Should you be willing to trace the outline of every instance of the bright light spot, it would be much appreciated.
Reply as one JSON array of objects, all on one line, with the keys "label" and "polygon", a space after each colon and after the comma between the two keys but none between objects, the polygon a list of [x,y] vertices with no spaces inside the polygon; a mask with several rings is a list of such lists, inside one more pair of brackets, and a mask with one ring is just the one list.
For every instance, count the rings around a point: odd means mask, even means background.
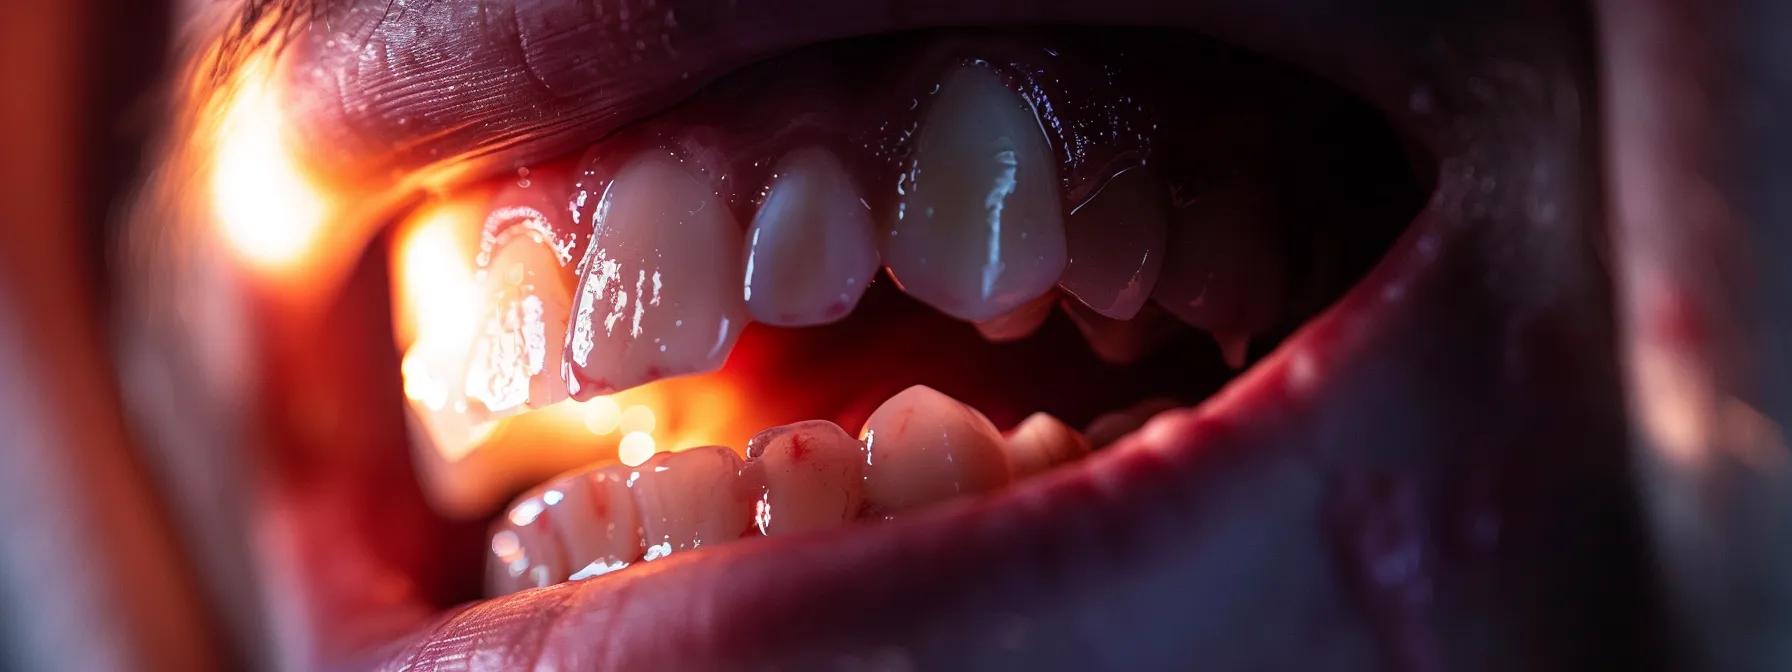
[{"label": "bright light spot", "polygon": [[531,498],[519,504],[511,510],[508,516],[510,522],[517,527],[525,527],[533,523],[546,507],[539,499]]},{"label": "bright light spot", "polygon": [[477,231],[480,213],[471,203],[450,202],[435,204],[422,209],[402,227],[397,247],[397,278],[395,314],[395,328],[402,343],[413,340],[430,342],[432,347],[457,350],[456,358],[463,360],[475,336],[484,305],[472,261],[477,252]]},{"label": "bright light spot", "polygon": [[639,466],[644,463],[652,456],[656,449],[656,445],[652,436],[644,432],[634,431],[627,434],[623,437],[618,447],[618,459],[625,465],[632,467]]},{"label": "bright light spot", "polygon": [[223,238],[243,259],[263,268],[287,269],[306,258],[318,242],[326,221],[326,204],[322,194],[297,163],[285,140],[281,106],[268,83],[274,80],[270,57],[263,56],[246,63],[241,72],[237,88],[220,113],[215,131],[210,181],[211,203]]},{"label": "bright light spot", "polygon": [[589,432],[595,435],[606,435],[617,431],[620,421],[621,410],[614,400],[606,396],[595,398],[583,404],[582,411],[582,417],[584,425]]},{"label": "bright light spot", "polygon": [[622,411],[619,424],[622,431],[626,433],[650,433],[654,431],[656,423],[655,415],[652,409],[644,405],[632,405]]},{"label": "bright light spot", "polygon": [[564,498],[563,492],[557,490],[548,490],[543,494],[542,499],[547,506],[553,506],[559,504]]}]

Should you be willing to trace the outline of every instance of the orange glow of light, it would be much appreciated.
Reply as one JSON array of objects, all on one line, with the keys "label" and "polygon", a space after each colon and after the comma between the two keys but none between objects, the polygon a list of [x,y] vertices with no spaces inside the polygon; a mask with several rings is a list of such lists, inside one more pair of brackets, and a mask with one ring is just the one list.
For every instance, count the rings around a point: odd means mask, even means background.
[{"label": "orange glow of light", "polygon": [[212,210],[221,237],[240,259],[261,270],[290,271],[309,258],[321,240],[330,208],[322,191],[297,162],[284,134],[284,117],[271,83],[273,70],[271,57],[261,54],[242,66],[234,90],[216,116],[209,181]]},{"label": "orange glow of light", "polygon": [[582,402],[569,400],[496,418],[465,393],[465,369],[486,308],[476,269],[486,199],[477,193],[425,205],[403,220],[394,232],[391,259],[393,325],[396,343],[403,353],[401,367],[404,393],[427,441],[421,443],[424,484],[446,511],[473,514],[500,503],[491,500],[571,469],[605,461],[637,466],[658,452],[722,444],[742,454],[751,435],[780,421],[752,402],[727,371],[664,380]]}]

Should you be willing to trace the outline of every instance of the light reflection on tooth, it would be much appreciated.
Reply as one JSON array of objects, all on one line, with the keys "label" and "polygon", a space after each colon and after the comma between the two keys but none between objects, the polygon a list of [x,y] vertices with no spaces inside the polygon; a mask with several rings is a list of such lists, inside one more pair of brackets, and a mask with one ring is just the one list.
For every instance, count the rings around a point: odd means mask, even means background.
[{"label": "light reflection on tooth", "polygon": [[570,305],[570,289],[555,246],[534,230],[518,228],[502,239],[476,277],[486,311],[470,352],[464,393],[495,414],[515,413],[527,407],[542,408],[567,396],[558,369]]},{"label": "light reflection on tooth", "polygon": [[1064,268],[1066,253],[1055,159],[1030,104],[1009,89],[986,64],[972,64],[948,73],[918,132],[911,165],[900,183],[897,210],[883,241],[884,259],[893,277],[906,292],[948,314],[972,322],[991,319],[1011,311],[1052,288]]},{"label": "light reflection on tooth", "polygon": [[655,455],[632,471],[630,484],[641,520],[647,559],[651,560],[672,553],[736,539],[752,529],[754,504],[760,489],[741,480],[741,460],[732,450],[718,445]]},{"label": "light reflection on tooth", "polygon": [[1006,435],[1006,444],[1009,458],[1017,478],[1045,471],[1055,466],[1081,458],[1090,451],[1089,443],[1081,434],[1051,415],[1044,413],[1034,413],[1026,418]]},{"label": "light reflection on tooth", "polygon": [[794,151],[778,162],[775,181],[756,215],[747,238],[749,243],[743,296],[754,320],[781,326],[804,326],[832,322],[851,312],[880,266],[872,221],[845,169],[831,153],[816,147]]},{"label": "light reflection on tooth", "polygon": [[1158,277],[1165,253],[1167,192],[1164,186],[1144,168],[1134,168],[1112,178],[1097,195],[1070,214],[1066,222],[1068,260],[1059,284],[1067,292],[1096,312],[1111,319],[1126,320],[1132,318],[1149,299]]},{"label": "light reflection on tooth", "polygon": [[927,386],[915,385],[888,399],[872,413],[861,433],[867,451],[866,498],[870,509],[886,516],[960,495],[991,491],[1010,482],[1011,471],[999,431],[981,413]]},{"label": "light reflection on tooth", "polygon": [[566,345],[564,377],[571,395],[581,399],[668,377],[712,370],[720,366],[748,318],[739,288],[743,253],[741,235],[726,207],[707,185],[666,155],[650,151],[624,166],[604,193],[596,210],[593,235],[585,256]]}]

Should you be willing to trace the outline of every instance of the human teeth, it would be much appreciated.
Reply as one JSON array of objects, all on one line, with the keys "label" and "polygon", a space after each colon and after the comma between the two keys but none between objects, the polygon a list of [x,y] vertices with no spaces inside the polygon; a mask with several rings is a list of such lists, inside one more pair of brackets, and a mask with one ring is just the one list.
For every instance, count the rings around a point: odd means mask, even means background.
[{"label": "human teeth", "polygon": [[1198,197],[1172,213],[1169,241],[1169,251],[1151,299],[1183,321],[1212,333],[1227,362],[1235,368],[1242,367],[1250,338],[1271,328],[1280,316],[1288,289],[1283,234],[1274,216],[1269,192],[1260,185],[1232,184]]},{"label": "human teeth", "polygon": [[1098,417],[1085,428],[1084,434],[1092,447],[1100,449],[1142,426],[1158,413],[1182,406],[1173,399],[1155,398],[1140,402],[1127,409],[1108,413]]},{"label": "human teeth", "polygon": [[1005,342],[1023,339],[1038,330],[1048,318],[1052,308],[1057,305],[1059,298],[1055,292],[1048,292],[1008,313],[989,320],[975,323],[976,329],[988,340],[995,342]]},{"label": "human teeth", "polygon": [[639,559],[643,552],[640,523],[633,497],[627,484],[630,470],[619,466],[611,466],[567,476],[550,485],[548,492],[560,492],[556,515],[550,519],[563,546],[570,579],[582,579],[618,570]]},{"label": "human teeth", "polygon": [[567,335],[565,378],[570,394],[580,399],[636,386],[660,378],[712,370],[721,365],[748,317],[740,289],[742,249],[741,234],[723,202],[704,183],[666,155],[649,152],[624,166],[602,196],[596,211],[592,238],[583,261],[571,327]]},{"label": "human teeth", "polygon": [[514,413],[526,407],[543,407],[566,397],[566,389],[558,374],[570,303],[569,272],[564,269],[551,241],[535,230],[513,227],[500,242],[477,278],[488,302],[472,348],[466,374],[466,396],[483,404],[492,414]]},{"label": "human teeth", "polygon": [[1150,306],[1143,308],[1132,318],[1124,321],[1111,319],[1076,301],[1066,299],[1062,306],[1094,353],[1104,361],[1116,364],[1129,364],[1141,360],[1162,345],[1174,339],[1177,332],[1188,329],[1160,310]]},{"label": "human teeth", "polygon": [[754,507],[761,489],[741,478],[742,462],[732,450],[718,445],[655,455],[629,474],[629,485],[634,493],[645,546],[644,559],[655,560],[671,553],[734,540],[752,530]]},{"label": "human teeth", "polygon": [[557,513],[550,510],[561,502],[558,496],[547,496],[547,491],[525,497],[512,506],[498,522],[489,540],[486,582],[487,594],[498,595],[536,587],[541,587],[564,581],[570,573],[563,551],[549,518]]},{"label": "human teeth", "polygon": [[999,432],[981,413],[927,386],[915,385],[888,399],[872,413],[860,434],[868,452],[865,482],[868,509],[876,513],[888,515],[964,494],[986,492],[1000,487],[1011,481],[1011,470]]},{"label": "human teeth", "polygon": [[777,163],[776,176],[747,236],[749,247],[745,270],[744,299],[753,320],[781,326],[805,326],[832,322],[851,312],[880,266],[874,231],[868,211],[839,161],[826,150],[811,148],[794,151]]},{"label": "human teeth", "polygon": [[1161,183],[1144,169],[1136,168],[1114,177],[1088,202],[1069,214],[1066,223],[1068,261],[1058,285],[1101,316],[1117,320],[1131,319],[1148,300],[1157,281],[1165,253],[1167,193]]},{"label": "human teeth", "polygon": [[797,533],[836,527],[856,518],[864,505],[864,468],[866,457],[864,446],[832,422],[813,420],[764,430],[748,442],[748,470],[757,470],[764,483],[763,493],[756,504],[754,518],[760,532],[768,536]]},{"label": "human teeth", "polygon": [[1008,454],[1016,478],[1045,471],[1057,465],[1076,460],[1090,451],[1089,443],[1081,434],[1049,414],[1036,412],[1025,419],[1006,435]]},{"label": "human teeth", "polygon": [[1030,103],[1009,90],[985,64],[964,65],[947,75],[918,133],[909,170],[901,177],[897,208],[884,240],[884,260],[897,282],[910,294],[948,314],[972,322],[988,320],[1014,310],[1053,287],[1064,268],[1066,253],[1054,158]]}]

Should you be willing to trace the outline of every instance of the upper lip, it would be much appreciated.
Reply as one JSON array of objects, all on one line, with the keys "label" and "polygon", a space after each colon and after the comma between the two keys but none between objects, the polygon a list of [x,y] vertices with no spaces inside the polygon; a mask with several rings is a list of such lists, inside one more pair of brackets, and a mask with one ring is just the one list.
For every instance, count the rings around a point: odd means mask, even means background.
[{"label": "upper lip", "polygon": [[[534,105],[484,105],[487,89],[432,96],[393,96],[416,64],[400,58],[359,70],[302,43],[298,62],[318,61],[334,87],[332,104],[304,108],[300,131],[333,138],[338,174],[365,175],[424,169],[452,157],[492,165],[537,158],[648,115],[734,67],[795,46],[858,34],[934,26],[1033,23],[1170,25],[1195,29],[1285,59],[1349,86],[1441,159],[1434,200],[1370,278],[1216,398],[1166,419],[1072,469],[901,521],[817,537],[759,540],[676,557],[618,575],[480,602],[445,614],[374,657],[394,668],[470,660],[502,667],[746,667],[908,664],[1083,666],[1135,662],[1158,666],[1351,667],[1387,659],[1417,667],[1441,665],[1469,636],[1429,625],[1461,616],[1485,633],[1516,633],[1537,608],[1536,590],[1572,591],[1545,578],[1490,597],[1486,576],[1536,563],[1533,554],[1565,533],[1544,514],[1572,503],[1567,490],[1614,495],[1575,480],[1618,463],[1622,422],[1609,350],[1609,320],[1556,323],[1602,298],[1605,281],[1590,267],[1599,236],[1590,227],[1537,225],[1589,221],[1584,55],[1572,48],[1579,16],[1513,18],[1502,32],[1457,8],[1370,15],[1342,0],[1303,10],[1241,2],[1164,9],[1149,2],[844,3],[805,1],[734,4],[725,14],[697,2],[673,3],[679,55],[566,91],[575,61],[505,30],[481,37],[470,67],[510,68],[514,73],[483,80],[533,96]],[[428,37],[399,38],[439,18],[422,10],[392,14],[347,32],[392,40],[394,49],[429,49]],[[1418,516],[1389,499],[1355,498],[1347,484],[1367,481],[1414,494],[1430,513]],[[1370,571],[1382,552],[1412,553],[1390,574]],[[1540,456],[1572,448],[1578,458],[1542,471]],[[1500,545],[1475,532],[1491,516]],[[1505,180],[1542,167],[1550,179]],[[1550,408],[1549,399],[1583,400],[1571,408]],[[1542,258],[1513,250],[1569,250]],[[591,21],[566,30],[615,30]]]}]

